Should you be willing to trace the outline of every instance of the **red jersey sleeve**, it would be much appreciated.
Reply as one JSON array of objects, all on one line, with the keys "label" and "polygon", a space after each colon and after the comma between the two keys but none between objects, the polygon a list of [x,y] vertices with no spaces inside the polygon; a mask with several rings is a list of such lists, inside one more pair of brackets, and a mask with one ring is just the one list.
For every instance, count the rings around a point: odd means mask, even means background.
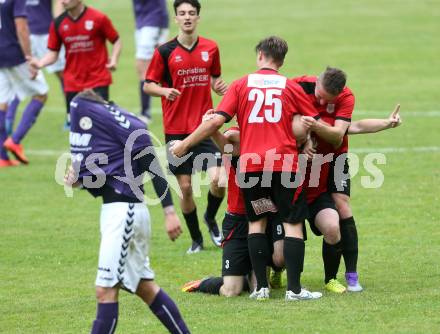
[{"label": "red jersey sleeve", "polygon": [[221,70],[220,55],[218,47],[216,47],[213,55],[213,59],[211,69],[211,76],[216,77],[220,77],[221,75]]},{"label": "red jersey sleeve", "polygon": [[352,115],[354,108],[355,102],[355,98],[353,94],[349,93],[340,97],[341,101],[337,101],[337,103],[335,107],[336,112],[335,113],[335,119],[343,120],[349,122],[351,122]]},{"label": "red jersey sleeve", "polygon": [[220,103],[216,109],[216,113],[223,115],[227,120],[228,121],[234,117],[237,111],[239,105],[238,94],[238,87],[237,82],[233,82],[228,89],[226,93],[222,99]]},{"label": "red jersey sleeve", "polygon": [[48,43],[47,48],[53,51],[59,51],[61,48],[62,42],[60,37],[56,30],[55,24],[53,20],[50,25],[49,32]]},{"label": "red jersey sleeve", "polygon": [[294,100],[294,105],[298,113],[299,113],[305,116],[310,116],[315,118],[319,118],[319,114],[303,90],[298,84],[294,83],[293,82],[292,88],[293,86]]},{"label": "red jersey sleeve", "polygon": [[118,33],[114,27],[112,22],[108,17],[104,15],[102,18],[101,23],[101,28],[104,34],[105,38],[111,42],[112,44],[116,42],[119,38],[119,34]]},{"label": "red jersey sleeve", "polygon": [[148,82],[154,82],[159,84],[162,83],[164,74],[165,66],[163,59],[159,51],[159,48],[156,48],[154,52],[149,66],[146,72],[145,76],[145,80]]}]

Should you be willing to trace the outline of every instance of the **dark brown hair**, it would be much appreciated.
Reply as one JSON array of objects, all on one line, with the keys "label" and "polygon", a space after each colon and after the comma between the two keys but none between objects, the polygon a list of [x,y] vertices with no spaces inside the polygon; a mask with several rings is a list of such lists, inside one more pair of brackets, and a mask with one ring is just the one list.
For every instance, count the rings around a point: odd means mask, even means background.
[{"label": "dark brown hair", "polygon": [[319,77],[319,79],[323,89],[329,94],[336,96],[340,94],[346,85],[346,81],[347,77],[345,72],[337,68],[333,68],[328,65],[326,69]]},{"label": "dark brown hair", "polygon": [[255,48],[256,52],[262,52],[265,57],[270,58],[279,66],[282,66],[285,57],[288,51],[288,46],[287,42],[283,39],[279,37],[275,36],[270,36],[260,41]]}]

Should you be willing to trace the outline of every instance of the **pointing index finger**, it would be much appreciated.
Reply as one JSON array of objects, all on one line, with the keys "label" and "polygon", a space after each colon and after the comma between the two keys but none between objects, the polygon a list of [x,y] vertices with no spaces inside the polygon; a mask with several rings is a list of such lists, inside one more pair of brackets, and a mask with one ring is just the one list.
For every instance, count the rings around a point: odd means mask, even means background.
[{"label": "pointing index finger", "polygon": [[392,117],[395,117],[399,114],[400,110],[400,104],[397,104],[392,114]]}]

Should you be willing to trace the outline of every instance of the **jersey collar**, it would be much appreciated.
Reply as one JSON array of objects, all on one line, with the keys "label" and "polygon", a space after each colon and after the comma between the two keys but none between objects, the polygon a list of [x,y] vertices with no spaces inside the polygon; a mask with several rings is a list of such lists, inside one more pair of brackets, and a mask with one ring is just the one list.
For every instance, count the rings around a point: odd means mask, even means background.
[{"label": "jersey collar", "polygon": [[199,37],[197,37],[197,39],[193,46],[189,49],[184,46],[179,42],[177,36],[175,39],[177,43],[182,49],[186,50],[186,51],[191,53],[197,46],[199,42]]},{"label": "jersey collar", "polygon": [[78,17],[74,19],[74,18],[67,13],[67,16],[71,21],[76,22],[80,20],[84,15],[86,12],[88,8],[87,5],[86,7],[85,5],[83,10]]}]

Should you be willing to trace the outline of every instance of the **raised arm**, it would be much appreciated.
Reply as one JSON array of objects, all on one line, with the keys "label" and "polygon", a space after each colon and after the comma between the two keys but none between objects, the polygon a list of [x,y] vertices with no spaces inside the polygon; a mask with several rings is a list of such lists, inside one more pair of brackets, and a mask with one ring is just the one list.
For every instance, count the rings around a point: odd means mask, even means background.
[{"label": "raised arm", "polygon": [[196,130],[182,141],[175,141],[171,144],[170,148],[170,152],[176,156],[181,157],[187,153],[190,148],[196,145],[205,139],[211,136],[222,127],[226,120],[225,116],[219,114],[215,114],[213,118],[205,122],[203,122],[198,126]]},{"label": "raised arm", "polygon": [[382,131],[388,129],[398,127],[402,122],[399,112],[400,112],[400,103],[395,108],[395,109],[390,115],[388,119],[365,119],[357,121],[352,122],[348,130],[348,135],[361,134],[374,133]]}]

